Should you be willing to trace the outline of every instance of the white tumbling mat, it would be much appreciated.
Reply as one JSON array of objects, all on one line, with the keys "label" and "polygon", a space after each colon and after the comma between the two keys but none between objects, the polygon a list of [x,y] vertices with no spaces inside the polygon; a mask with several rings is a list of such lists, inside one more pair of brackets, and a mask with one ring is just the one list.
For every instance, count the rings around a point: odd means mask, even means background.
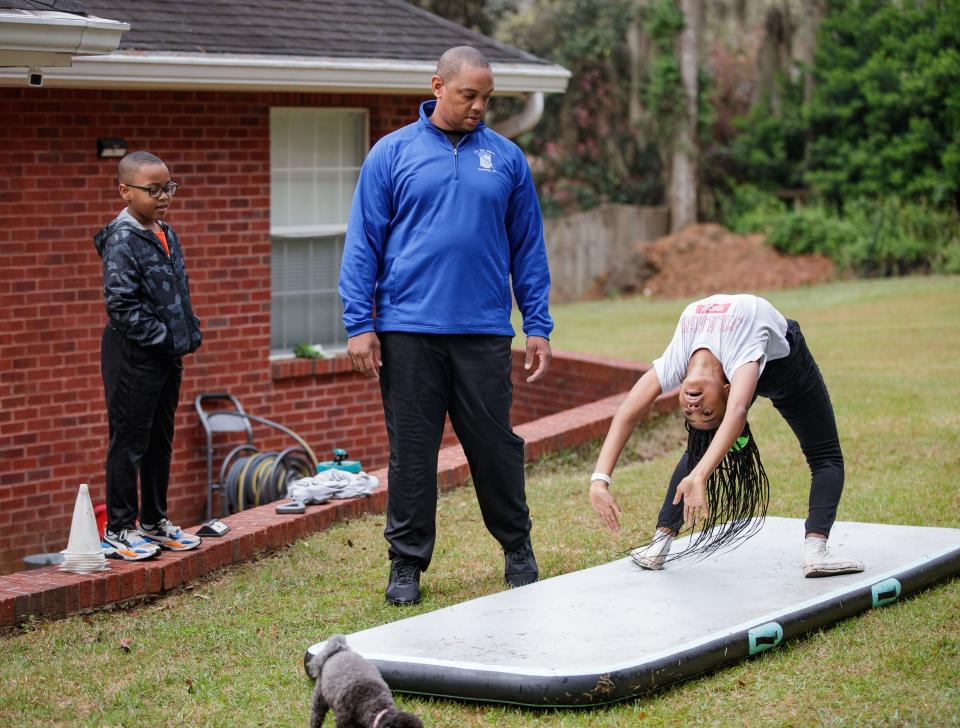
[{"label": "white tumbling mat", "polygon": [[[669,563],[663,571],[643,571],[626,558],[347,635],[349,646],[375,663],[392,690],[407,693],[544,707],[604,704],[646,693],[776,646],[781,642],[867,610],[888,604],[960,572],[960,529],[837,522],[828,541],[834,555],[865,561],[864,573],[805,579],[799,563],[804,531],[803,520],[769,517],[758,534],[736,549],[696,562]],[[308,648],[305,660],[324,647],[322,642]],[[677,539],[673,553],[681,551],[688,539]]]}]

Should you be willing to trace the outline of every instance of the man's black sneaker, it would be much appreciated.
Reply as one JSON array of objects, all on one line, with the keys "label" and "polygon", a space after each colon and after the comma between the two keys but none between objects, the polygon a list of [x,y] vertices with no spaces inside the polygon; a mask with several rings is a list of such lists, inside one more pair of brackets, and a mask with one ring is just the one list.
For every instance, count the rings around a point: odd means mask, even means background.
[{"label": "man's black sneaker", "polygon": [[417,604],[420,600],[420,589],[419,584],[420,568],[417,562],[398,558],[392,560],[388,586],[386,590],[386,599],[388,603],[395,605],[410,605]]},{"label": "man's black sneaker", "polygon": [[519,587],[534,583],[538,580],[538,567],[529,538],[516,548],[504,551],[505,557],[505,565],[504,576],[506,583],[513,587]]}]

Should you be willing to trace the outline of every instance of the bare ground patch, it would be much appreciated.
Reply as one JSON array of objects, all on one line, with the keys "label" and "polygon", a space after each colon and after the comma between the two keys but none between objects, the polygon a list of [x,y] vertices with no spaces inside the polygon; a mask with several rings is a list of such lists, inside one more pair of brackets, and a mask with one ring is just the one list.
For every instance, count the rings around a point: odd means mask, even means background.
[{"label": "bare ground patch", "polygon": [[717,224],[697,224],[651,242],[639,242],[613,266],[610,272],[598,278],[593,292],[596,297],[625,294],[638,294],[667,297],[692,297],[715,293],[790,288],[826,282],[836,277],[834,265],[829,259],[819,255],[786,256],[767,245],[762,234],[738,235]]}]

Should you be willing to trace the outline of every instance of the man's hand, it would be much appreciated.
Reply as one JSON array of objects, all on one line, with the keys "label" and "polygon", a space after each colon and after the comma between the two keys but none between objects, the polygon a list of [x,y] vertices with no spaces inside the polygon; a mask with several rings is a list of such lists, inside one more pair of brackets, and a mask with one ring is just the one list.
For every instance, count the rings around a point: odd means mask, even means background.
[{"label": "man's hand", "polygon": [[379,369],[382,365],[380,343],[377,335],[373,332],[367,332],[348,338],[347,351],[355,370],[370,378],[379,380]]},{"label": "man's hand", "polygon": [[549,368],[552,358],[552,354],[549,342],[546,338],[538,336],[528,336],[526,343],[526,353],[524,367],[525,370],[529,370],[532,366],[535,358],[539,357],[539,365],[532,375],[529,376],[526,381],[530,383],[537,381],[545,376]]},{"label": "man's hand", "polygon": [[709,513],[709,508],[706,496],[706,478],[697,473],[692,473],[681,481],[677,488],[676,495],[673,501],[674,506],[678,504],[683,500],[683,512],[684,522],[692,528],[697,522],[705,519]]},{"label": "man's hand", "polygon": [[623,514],[614,497],[610,492],[607,484],[602,481],[596,480],[591,483],[589,495],[592,507],[599,516],[608,530],[615,533],[620,531],[619,518]]}]

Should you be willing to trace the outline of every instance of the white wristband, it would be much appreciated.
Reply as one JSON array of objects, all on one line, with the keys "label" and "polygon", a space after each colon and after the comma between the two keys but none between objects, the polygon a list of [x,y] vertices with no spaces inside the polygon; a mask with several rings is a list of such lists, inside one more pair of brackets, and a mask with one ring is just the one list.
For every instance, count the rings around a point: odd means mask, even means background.
[{"label": "white wristband", "polygon": [[608,486],[612,485],[612,481],[610,476],[599,472],[594,472],[591,476],[591,482],[598,480],[605,482]]}]

